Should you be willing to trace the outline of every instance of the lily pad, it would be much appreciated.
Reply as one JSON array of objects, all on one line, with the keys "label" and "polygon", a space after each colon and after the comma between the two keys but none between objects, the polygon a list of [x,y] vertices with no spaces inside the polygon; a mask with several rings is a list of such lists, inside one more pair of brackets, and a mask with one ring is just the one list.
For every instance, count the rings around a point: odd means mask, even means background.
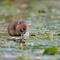
[{"label": "lily pad", "polygon": [[47,54],[48,55],[54,55],[58,53],[57,49],[54,45],[52,48],[45,49],[44,53],[43,54],[43,55]]}]

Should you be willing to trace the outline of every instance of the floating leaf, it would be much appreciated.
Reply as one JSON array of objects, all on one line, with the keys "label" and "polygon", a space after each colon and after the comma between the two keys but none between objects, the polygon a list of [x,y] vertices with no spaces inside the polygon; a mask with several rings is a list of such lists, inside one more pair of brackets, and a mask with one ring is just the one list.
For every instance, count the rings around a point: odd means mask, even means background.
[{"label": "floating leaf", "polygon": [[43,33],[47,35],[50,36],[50,34],[46,32]]},{"label": "floating leaf", "polygon": [[36,35],[32,33],[30,36],[34,36]]},{"label": "floating leaf", "polygon": [[39,32],[38,30],[37,35],[40,35],[40,31]]},{"label": "floating leaf", "polygon": [[53,35],[57,35],[56,31],[55,33],[54,31]]},{"label": "floating leaf", "polygon": [[38,12],[39,13],[41,13],[40,9]]},{"label": "floating leaf", "polygon": [[39,10],[38,13],[45,13],[45,11],[43,10]]},{"label": "floating leaf", "polygon": [[44,9],[43,11],[42,9],[42,13],[45,13]]},{"label": "floating leaf", "polygon": [[60,35],[60,33],[57,34]]},{"label": "floating leaf", "polygon": [[52,19],[57,18],[57,16],[51,16]]},{"label": "floating leaf", "polygon": [[7,2],[6,5],[11,6],[11,2]]},{"label": "floating leaf", "polygon": [[53,48],[49,48],[45,50],[43,54],[54,55],[58,53],[56,52],[58,52],[56,47],[51,47]]}]

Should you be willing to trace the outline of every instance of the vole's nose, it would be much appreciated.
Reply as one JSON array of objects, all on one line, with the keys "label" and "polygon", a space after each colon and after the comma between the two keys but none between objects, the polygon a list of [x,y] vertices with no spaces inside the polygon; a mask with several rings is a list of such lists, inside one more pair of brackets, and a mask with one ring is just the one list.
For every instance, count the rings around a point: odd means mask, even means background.
[{"label": "vole's nose", "polygon": [[24,31],[22,28],[22,33]]}]

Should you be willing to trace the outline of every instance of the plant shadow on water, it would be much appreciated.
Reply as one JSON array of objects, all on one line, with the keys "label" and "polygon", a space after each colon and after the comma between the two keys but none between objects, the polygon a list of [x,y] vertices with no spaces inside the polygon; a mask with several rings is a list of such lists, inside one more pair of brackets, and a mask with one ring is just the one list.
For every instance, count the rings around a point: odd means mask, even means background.
[{"label": "plant shadow on water", "polygon": [[[0,6],[0,59],[3,60],[9,60],[7,59],[12,60],[21,60],[19,59],[24,60],[29,60],[27,59],[36,60],[34,59],[39,60],[59,60],[60,58],[60,10],[59,12],[60,8],[56,7],[58,5],[54,6],[52,3],[52,1],[48,0],[50,1],[42,1],[44,0],[38,1],[39,0],[35,1],[37,0],[33,1],[31,3],[31,1],[26,5],[28,5],[28,9],[24,9],[24,10],[17,7],[15,4],[11,5],[11,2],[6,2],[8,1],[2,2],[3,6]],[[27,22],[29,26],[29,36],[28,38],[26,37],[25,36],[23,40],[22,37],[20,37],[10,36],[8,33],[7,28],[10,22],[14,20],[21,20],[19,19],[23,20],[27,21]],[[51,4],[48,3],[51,2]],[[22,40],[24,41],[19,41]],[[32,12],[31,10],[32,8]]]}]

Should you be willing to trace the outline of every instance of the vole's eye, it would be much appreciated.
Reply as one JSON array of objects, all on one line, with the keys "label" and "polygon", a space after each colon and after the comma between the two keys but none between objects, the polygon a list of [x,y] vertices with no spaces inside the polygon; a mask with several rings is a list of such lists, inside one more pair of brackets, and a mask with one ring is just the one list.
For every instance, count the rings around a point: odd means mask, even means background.
[{"label": "vole's eye", "polygon": [[24,26],[23,23],[22,26]]}]

